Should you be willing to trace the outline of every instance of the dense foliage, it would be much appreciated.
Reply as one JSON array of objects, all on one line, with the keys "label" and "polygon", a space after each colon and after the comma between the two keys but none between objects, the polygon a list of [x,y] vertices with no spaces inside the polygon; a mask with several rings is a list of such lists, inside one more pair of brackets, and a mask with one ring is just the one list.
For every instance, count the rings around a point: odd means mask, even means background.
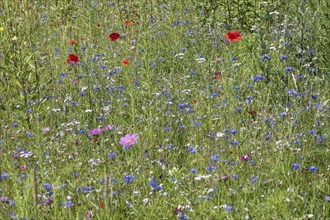
[{"label": "dense foliage", "polygon": [[233,219],[326,219],[330,216],[329,151],[329,113],[330,109],[329,84],[330,13],[328,1],[264,1],[256,0],[162,1],[158,0],[124,1],[89,0],[53,1],[2,0],[0,4],[0,176],[0,219]]}]

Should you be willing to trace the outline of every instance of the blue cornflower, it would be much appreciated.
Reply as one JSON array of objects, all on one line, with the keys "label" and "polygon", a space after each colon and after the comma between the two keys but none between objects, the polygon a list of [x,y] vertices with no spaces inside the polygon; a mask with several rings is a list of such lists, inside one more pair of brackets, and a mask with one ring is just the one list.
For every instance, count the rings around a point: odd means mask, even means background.
[{"label": "blue cornflower", "polygon": [[63,72],[60,74],[62,78],[65,78],[67,75],[67,73],[65,72]]},{"label": "blue cornflower", "polygon": [[191,152],[189,153],[196,154],[197,151],[196,148],[189,146],[188,149],[188,150]]},{"label": "blue cornflower", "polygon": [[209,172],[213,172],[217,169],[216,168],[215,166],[209,166],[209,168],[208,166],[206,170]]},{"label": "blue cornflower", "polygon": [[288,66],[289,67],[285,67],[285,70],[288,71],[293,71],[293,68]]},{"label": "blue cornflower", "polygon": [[298,139],[294,141],[294,144],[299,144],[300,142],[300,140]]},{"label": "blue cornflower", "polygon": [[67,201],[62,201],[61,204],[62,206],[67,207],[72,207],[73,206],[73,202],[69,200]]},{"label": "blue cornflower", "polygon": [[317,135],[317,143],[322,143],[325,139],[325,138],[319,135]]},{"label": "blue cornflower", "polygon": [[5,173],[1,174],[0,178],[2,179],[6,179],[9,178],[9,174]]},{"label": "blue cornflower", "polygon": [[15,206],[16,204],[16,202],[15,201],[11,199],[11,200],[8,201],[9,205]]},{"label": "blue cornflower", "polygon": [[263,56],[262,54],[262,59],[265,60],[270,60],[271,58],[268,54],[264,54]]},{"label": "blue cornflower", "polygon": [[124,181],[127,183],[131,183],[133,181],[134,177],[135,176],[130,175],[126,175],[128,176],[124,176]]},{"label": "blue cornflower", "polygon": [[44,189],[48,191],[52,191],[53,187],[51,184],[47,183],[46,183],[42,185]]},{"label": "blue cornflower", "polygon": [[286,113],[284,112],[278,114],[280,115],[278,116],[282,117],[286,117]]},{"label": "blue cornflower", "polygon": [[107,157],[111,159],[115,158],[116,157],[116,153],[114,152],[112,152],[108,154]]},{"label": "blue cornflower", "polygon": [[232,211],[234,210],[234,207],[230,205],[226,207],[226,211],[229,211],[227,212]]},{"label": "blue cornflower", "polygon": [[197,170],[195,168],[191,168],[193,169],[190,169],[191,173],[195,174],[196,172],[197,174]]},{"label": "blue cornflower", "polygon": [[149,181],[149,185],[153,188],[151,189],[158,191],[162,189],[162,186],[161,185],[157,185],[158,183],[156,179],[154,177],[150,183]]},{"label": "blue cornflower", "polygon": [[234,129],[230,132],[234,135],[237,133],[237,130]]},{"label": "blue cornflower", "polygon": [[296,170],[300,168],[300,164],[296,163],[295,162],[292,166],[293,169]]},{"label": "blue cornflower", "polygon": [[283,55],[279,58],[282,60],[287,60],[287,56]]},{"label": "blue cornflower", "polygon": [[156,63],[154,62],[149,62],[149,66],[151,66],[155,67],[156,65]]},{"label": "blue cornflower", "polygon": [[181,220],[188,220],[189,218],[189,216],[182,213],[177,217]]},{"label": "blue cornflower", "polygon": [[316,133],[316,131],[314,130],[309,130],[307,133],[311,135],[317,134]]},{"label": "blue cornflower", "polygon": [[254,81],[260,81],[264,79],[264,76],[260,75],[256,75],[258,76],[255,76],[251,79]]},{"label": "blue cornflower", "polygon": [[84,186],[83,188],[86,193],[91,192],[93,189],[93,187],[89,186]]},{"label": "blue cornflower", "polygon": [[317,171],[317,167],[315,166],[310,166],[309,168],[310,172],[315,173]]},{"label": "blue cornflower", "polygon": [[219,161],[219,155],[215,154],[212,154],[211,156],[211,160],[214,162]]}]

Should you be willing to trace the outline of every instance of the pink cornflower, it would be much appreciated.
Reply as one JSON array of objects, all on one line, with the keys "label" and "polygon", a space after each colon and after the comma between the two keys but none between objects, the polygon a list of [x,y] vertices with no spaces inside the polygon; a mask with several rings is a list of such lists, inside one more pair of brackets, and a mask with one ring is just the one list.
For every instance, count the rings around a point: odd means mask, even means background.
[{"label": "pink cornflower", "polygon": [[98,135],[102,133],[102,128],[95,128],[89,131],[90,136],[91,135],[94,136]]},{"label": "pink cornflower", "polygon": [[249,153],[241,157],[242,162],[243,161],[247,161],[250,157],[251,159],[251,154]]},{"label": "pink cornflower", "polygon": [[136,144],[138,138],[139,138],[138,134],[126,134],[123,138],[122,136],[119,142],[124,148],[125,150],[131,148],[129,147],[133,145]]},{"label": "pink cornflower", "polygon": [[113,130],[113,126],[109,125],[107,125],[103,127],[103,131],[109,130]]},{"label": "pink cornflower", "polygon": [[43,134],[47,134],[50,130],[50,128],[48,127],[44,127],[43,130]]},{"label": "pink cornflower", "polygon": [[88,210],[86,213],[86,217],[89,218],[93,218],[94,214],[91,210]]}]

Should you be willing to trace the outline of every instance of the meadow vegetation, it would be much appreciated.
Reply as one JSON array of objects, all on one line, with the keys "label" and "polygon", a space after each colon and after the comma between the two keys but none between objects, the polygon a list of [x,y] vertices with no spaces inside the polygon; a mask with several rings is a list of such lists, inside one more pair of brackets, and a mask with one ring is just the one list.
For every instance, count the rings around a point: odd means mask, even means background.
[{"label": "meadow vegetation", "polygon": [[326,0],[261,1],[257,0],[199,0],[172,1],[158,0],[125,1],[89,0],[54,1],[2,0],[0,7],[0,219],[216,219],[330,219],[329,91],[330,3]]}]

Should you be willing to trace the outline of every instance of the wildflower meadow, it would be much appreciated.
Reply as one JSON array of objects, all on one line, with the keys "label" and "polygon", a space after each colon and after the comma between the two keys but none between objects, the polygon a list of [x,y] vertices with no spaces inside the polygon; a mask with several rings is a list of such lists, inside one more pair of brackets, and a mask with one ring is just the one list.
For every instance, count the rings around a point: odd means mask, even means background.
[{"label": "wildflower meadow", "polygon": [[272,220],[309,219],[330,220],[330,154],[329,149],[330,119],[330,58],[330,4],[328,0],[184,0],[51,0],[0,0],[0,219],[38,220],[145,219],[237,219]]}]

